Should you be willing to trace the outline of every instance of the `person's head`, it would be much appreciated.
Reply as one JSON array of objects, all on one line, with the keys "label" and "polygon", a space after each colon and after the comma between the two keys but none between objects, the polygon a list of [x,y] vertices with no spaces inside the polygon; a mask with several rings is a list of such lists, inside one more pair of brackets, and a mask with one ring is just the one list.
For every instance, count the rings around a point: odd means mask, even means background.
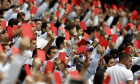
[{"label": "person's head", "polygon": [[133,37],[133,35],[132,34],[128,34],[124,37],[123,44],[131,44]]},{"label": "person's head", "polygon": [[[10,0],[7,0],[6,4],[4,6],[5,9],[9,9],[11,5],[11,4]],[[4,0],[1,0],[1,4],[4,3]]]},{"label": "person's head", "polygon": [[58,38],[57,36],[56,42],[55,42],[58,49],[63,49],[64,47],[64,43],[65,37],[59,36]]},{"label": "person's head", "polygon": [[88,41],[84,44],[88,47],[90,47],[91,46],[89,41]]},{"label": "person's head", "polygon": [[104,57],[105,61],[107,67],[111,67],[114,66],[114,57],[110,55],[107,55]]},{"label": "person's head", "polygon": [[77,33],[78,34],[82,35],[83,34],[83,30],[81,29],[79,25],[76,25],[76,29]]},{"label": "person's head", "polygon": [[131,71],[132,71],[134,75],[134,79],[137,80],[138,80],[139,76],[140,69],[140,65],[134,65],[131,67]]},{"label": "person's head", "polygon": [[125,45],[123,44],[119,46],[118,50],[118,54],[126,52],[125,51]]},{"label": "person's head", "polygon": [[5,30],[2,30],[2,32],[0,32],[0,42],[9,42],[9,40],[4,38],[8,38],[9,37]]},{"label": "person's head", "polygon": [[95,73],[95,74],[93,83],[96,84],[103,84],[103,83],[107,76],[107,73],[103,71],[100,71],[100,70]]},{"label": "person's head", "polygon": [[10,48],[9,44],[2,44],[4,52],[5,53],[10,50]]},{"label": "person's head", "polygon": [[101,26],[104,30],[105,27],[108,27],[108,25],[106,21],[102,21],[104,22],[101,22]]},{"label": "person's head", "polygon": [[50,13],[49,12],[45,12],[42,17],[43,22],[47,22],[50,18]]},{"label": "person's head", "polygon": [[88,26],[90,27],[87,27],[87,33],[89,34],[89,38],[92,39],[96,36],[94,34],[95,30],[92,26]]},{"label": "person's head", "polygon": [[47,52],[47,57],[50,59],[55,58],[53,57],[57,54],[58,50],[56,46],[51,46]]},{"label": "person's head", "polygon": [[0,24],[1,26],[1,21],[4,21],[4,17],[2,16],[0,16]]},{"label": "person's head", "polygon": [[75,67],[78,62],[79,60],[79,57],[77,56],[75,56],[73,62],[73,64]]},{"label": "person's head", "polygon": [[123,53],[119,55],[119,63],[121,63],[125,65],[127,69],[131,69],[130,68],[132,64],[132,59],[131,55],[130,55],[126,53]]},{"label": "person's head", "polygon": [[13,25],[18,25],[18,20],[14,18],[10,19],[8,22],[8,26],[13,27]]},{"label": "person's head", "polygon": [[35,50],[37,46],[36,39],[32,40],[31,39],[30,46],[30,50],[33,51]]},{"label": "person's head", "polygon": [[140,70],[140,65],[134,65],[131,67],[131,71],[134,73]]},{"label": "person's head", "polygon": [[74,19],[75,24],[78,25],[79,25],[80,21],[80,18],[76,17]]},{"label": "person's head", "polygon": [[67,25],[65,26],[67,27],[65,27],[68,32],[72,35],[75,35],[76,33],[76,24],[73,22],[72,22]]},{"label": "person's head", "polygon": [[[19,14],[18,12],[17,18],[18,22],[23,22],[25,18],[25,13],[21,12]],[[22,15],[22,16],[21,17],[21,15]]]},{"label": "person's head", "polygon": [[40,19],[36,19],[35,22],[37,31],[40,31],[41,30],[42,22]]},{"label": "person's head", "polygon": [[50,18],[51,22],[54,22],[58,19],[56,15],[55,14],[51,14]]},{"label": "person's head", "polygon": [[82,9],[81,11],[81,6],[75,6],[75,12],[77,16],[81,15]]},{"label": "person's head", "polygon": [[88,28],[87,26],[87,33],[89,34],[89,38],[92,39],[96,38],[95,37],[95,32],[99,32],[100,34],[100,28],[97,26],[91,27],[93,26],[89,26]]},{"label": "person's head", "polygon": [[55,66],[54,70],[55,69],[56,70],[63,71],[64,70],[64,66],[62,62],[59,60],[61,59],[55,58],[54,62]]},{"label": "person's head", "polygon": [[49,31],[50,29],[50,23],[48,22],[44,22],[41,27],[42,32],[44,33]]},{"label": "person's head", "polygon": [[118,54],[118,50],[117,49],[113,49],[110,51],[110,55],[112,55],[116,57]]}]

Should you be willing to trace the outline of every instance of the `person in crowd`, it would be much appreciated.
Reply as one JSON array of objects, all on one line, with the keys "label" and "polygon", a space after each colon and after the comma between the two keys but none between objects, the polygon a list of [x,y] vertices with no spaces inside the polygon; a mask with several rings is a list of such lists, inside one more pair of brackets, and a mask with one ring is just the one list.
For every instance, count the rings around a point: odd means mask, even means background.
[{"label": "person in crowd", "polygon": [[109,76],[111,77],[110,84],[115,83],[113,84],[120,83],[133,84],[133,75],[131,70],[130,69],[132,65],[132,58],[129,54],[123,53],[119,56],[119,63],[116,65],[107,69],[106,71]]},{"label": "person in crowd", "polygon": [[115,1],[107,0],[0,0],[0,84],[121,84],[137,84],[140,80],[139,76],[140,72],[139,65],[140,67],[140,6],[137,2],[137,0],[113,0]]}]

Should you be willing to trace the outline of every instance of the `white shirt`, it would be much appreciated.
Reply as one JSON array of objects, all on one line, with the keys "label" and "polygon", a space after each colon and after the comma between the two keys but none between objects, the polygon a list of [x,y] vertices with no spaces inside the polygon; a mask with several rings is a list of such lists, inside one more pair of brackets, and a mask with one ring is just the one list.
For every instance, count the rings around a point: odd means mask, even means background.
[{"label": "white shirt", "polygon": [[40,36],[42,32],[43,31],[36,31],[38,36]]},{"label": "white shirt", "polygon": [[88,12],[87,13],[84,18],[83,21],[87,21],[89,19],[92,12],[90,11]]},{"label": "white shirt", "polygon": [[125,37],[122,36],[118,37],[118,38],[116,42],[115,47],[114,49],[118,49],[118,48],[122,43],[124,39],[124,38]]},{"label": "white shirt", "polygon": [[86,26],[89,27],[92,21],[89,19],[86,21]]},{"label": "white shirt", "polygon": [[45,3],[43,3],[38,9],[36,14],[35,15],[34,19],[40,19],[43,13],[47,10],[48,10],[49,4]]},{"label": "white shirt", "polygon": [[96,16],[93,18],[94,26],[97,26],[98,24],[98,20],[99,22],[98,16]]},{"label": "white shirt", "polygon": [[111,33],[114,34],[116,33],[116,28],[115,27],[111,29]]},{"label": "white shirt", "polygon": [[12,61],[10,67],[6,72],[6,74],[2,81],[1,80],[0,84],[14,84],[15,83],[18,76],[22,67],[23,60],[23,56],[19,55],[16,55],[14,59]]},{"label": "white shirt", "polygon": [[47,37],[47,32],[46,32],[38,37],[41,37],[39,38],[46,39]]},{"label": "white shirt", "polygon": [[140,65],[140,57],[132,57],[132,65]]},{"label": "white shirt", "polygon": [[113,15],[112,17],[111,15],[107,21],[109,27],[110,27],[114,19]]},{"label": "white shirt", "polygon": [[89,38],[88,40],[90,43],[90,44],[94,43],[92,42],[94,41]]},{"label": "white shirt", "polygon": [[74,19],[74,17],[77,17],[76,13],[73,11],[69,16],[68,18],[70,19]]},{"label": "white shirt", "polygon": [[132,80],[133,82],[133,76],[132,71],[128,70],[130,69],[127,69],[125,65],[121,64],[118,64],[114,66],[109,68],[106,70],[107,74],[111,77],[111,79],[109,84],[115,84],[122,83],[126,84],[127,81],[131,81]]},{"label": "white shirt", "polygon": [[48,41],[44,39],[37,37],[37,48],[43,49],[48,43]]},{"label": "white shirt", "polygon": [[92,59],[90,65],[86,71],[85,76],[86,79],[89,79],[92,75],[96,73],[96,70],[98,66],[98,62],[100,59],[100,53],[99,55],[96,51],[95,53],[91,55]]},{"label": "white shirt", "polygon": [[23,64],[29,59],[33,58],[32,57],[33,52],[29,50],[25,50],[23,56]]}]

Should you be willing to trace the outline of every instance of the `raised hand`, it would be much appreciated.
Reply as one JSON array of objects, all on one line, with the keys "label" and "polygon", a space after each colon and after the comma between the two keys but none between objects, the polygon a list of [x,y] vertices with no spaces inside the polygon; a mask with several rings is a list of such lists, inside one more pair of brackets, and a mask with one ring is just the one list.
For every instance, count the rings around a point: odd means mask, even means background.
[{"label": "raised hand", "polygon": [[40,58],[36,58],[38,57],[34,58],[33,65],[33,71],[35,71],[40,68],[42,63]]},{"label": "raised hand", "polygon": [[55,39],[55,34],[52,34],[51,37],[51,41],[54,41]]},{"label": "raised hand", "polygon": [[97,49],[97,53],[101,55],[102,57],[105,51],[105,47],[103,47],[100,45],[98,45]]},{"label": "raised hand", "polygon": [[29,49],[30,45],[30,39],[26,37],[25,37],[21,40],[19,50],[19,54],[23,54],[23,53],[25,49]]},{"label": "raised hand", "polygon": [[34,83],[31,76],[26,76],[25,80],[25,84],[34,84]]},{"label": "raised hand", "polygon": [[4,64],[6,59],[6,54],[4,52],[0,52],[0,63]]},{"label": "raised hand", "polygon": [[64,38],[65,35],[65,31],[63,30],[61,30],[61,33]]},{"label": "raised hand", "polygon": [[52,33],[52,31],[50,29],[47,33],[47,39],[45,40],[50,40]]},{"label": "raised hand", "polygon": [[64,40],[64,44],[66,49],[70,47],[71,43],[71,41],[69,40]]},{"label": "raised hand", "polygon": [[124,29],[123,28],[122,35],[124,38],[127,34],[127,31]]},{"label": "raised hand", "polygon": [[96,37],[93,44],[92,44],[94,48],[96,44],[97,45],[99,43],[99,39],[97,38]]}]

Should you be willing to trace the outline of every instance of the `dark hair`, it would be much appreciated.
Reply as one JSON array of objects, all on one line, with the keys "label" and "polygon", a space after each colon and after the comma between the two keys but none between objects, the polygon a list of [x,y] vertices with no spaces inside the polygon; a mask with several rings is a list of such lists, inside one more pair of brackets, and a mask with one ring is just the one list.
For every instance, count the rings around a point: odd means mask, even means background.
[{"label": "dark hair", "polygon": [[81,29],[79,25],[76,25],[76,30],[79,31]]},{"label": "dark hair", "polygon": [[37,49],[36,48],[33,52],[32,57],[33,59],[34,57],[37,53]]},{"label": "dark hair", "polygon": [[94,84],[103,84],[104,80],[104,71],[98,71],[95,73],[94,80]]},{"label": "dark hair", "polygon": [[57,47],[55,46],[50,46],[49,51],[48,49],[47,54],[50,54],[52,49],[57,49]]},{"label": "dark hair", "polygon": [[123,45],[125,45],[125,47],[132,46],[134,45],[131,43],[127,43]]},{"label": "dark hair", "polygon": [[43,21],[40,19],[36,19],[34,20],[36,24],[37,21]]},{"label": "dark hair", "polygon": [[118,55],[118,50],[117,49],[113,49],[109,52],[111,53],[109,54],[114,56],[115,54]]},{"label": "dark hair", "polygon": [[87,47],[87,44],[90,44],[89,40],[88,42],[87,40],[85,44]]},{"label": "dark hair", "polygon": [[8,26],[13,27],[13,25],[18,25],[18,20],[14,18],[13,18],[9,20],[8,25]]},{"label": "dark hair", "polygon": [[128,34],[124,37],[123,44],[127,44],[132,42],[133,35]]},{"label": "dark hair", "polygon": [[135,72],[140,70],[140,65],[134,65],[131,67],[131,70],[134,74]]},{"label": "dark hair", "polygon": [[72,21],[70,19],[66,18],[66,20],[65,24],[68,24]]},{"label": "dark hair", "polygon": [[78,63],[79,59],[78,57],[75,57],[73,61],[73,63],[74,65]]},{"label": "dark hair", "polygon": [[8,11],[10,9],[7,8],[3,8],[5,9],[0,9],[0,15],[2,15],[3,17],[4,11]]},{"label": "dark hair", "polygon": [[87,33],[90,34],[93,32],[94,33],[96,31],[98,31],[99,33],[100,29],[98,26],[91,27],[93,26],[89,26],[88,28],[87,26]]},{"label": "dark hair", "polygon": [[107,65],[109,61],[109,60],[113,58],[113,59],[115,58],[111,55],[108,55],[104,56],[104,58]]},{"label": "dark hair", "polygon": [[54,0],[50,3],[49,8],[50,9],[54,6],[57,1],[58,0]]},{"label": "dark hair", "polygon": [[103,36],[107,33],[103,30],[100,31],[100,36]]},{"label": "dark hair", "polygon": [[2,44],[3,49],[5,50],[5,46],[9,46],[10,48],[9,44]]},{"label": "dark hair", "polygon": [[65,37],[59,36],[58,38],[57,36],[56,42],[55,42],[58,49],[60,49],[60,45],[65,43],[64,42]]},{"label": "dark hair", "polygon": [[126,59],[127,60],[130,56],[131,58],[131,55],[126,53],[121,53],[119,56],[119,61],[123,61],[121,60]]},{"label": "dark hair", "polygon": [[[21,13],[21,15],[18,13],[17,18],[23,17],[22,16],[25,16],[25,13],[22,12],[20,12]],[[22,16],[21,15],[22,15]]]},{"label": "dark hair", "polygon": [[123,44],[119,46],[118,50],[118,54],[120,54],[124,49],[125,51],[125,45]]},{"label": "dark hair", "polygon": [[43,30],[44,29],[46,29],[47,25],[49,22],[44,22],[41,27],[42,33],[44,33]]},{"label": "dark hair", "polygon": [[76,24],[73,22],[71,22],[67,25],[66,25],[65,29],[69,31],[75,27],[76,27]]},{"label": "dark hair", "polygon": [[75,19],[79,19],[80,21],[80,18],[78,17],[74,17],[74,21]]}]

